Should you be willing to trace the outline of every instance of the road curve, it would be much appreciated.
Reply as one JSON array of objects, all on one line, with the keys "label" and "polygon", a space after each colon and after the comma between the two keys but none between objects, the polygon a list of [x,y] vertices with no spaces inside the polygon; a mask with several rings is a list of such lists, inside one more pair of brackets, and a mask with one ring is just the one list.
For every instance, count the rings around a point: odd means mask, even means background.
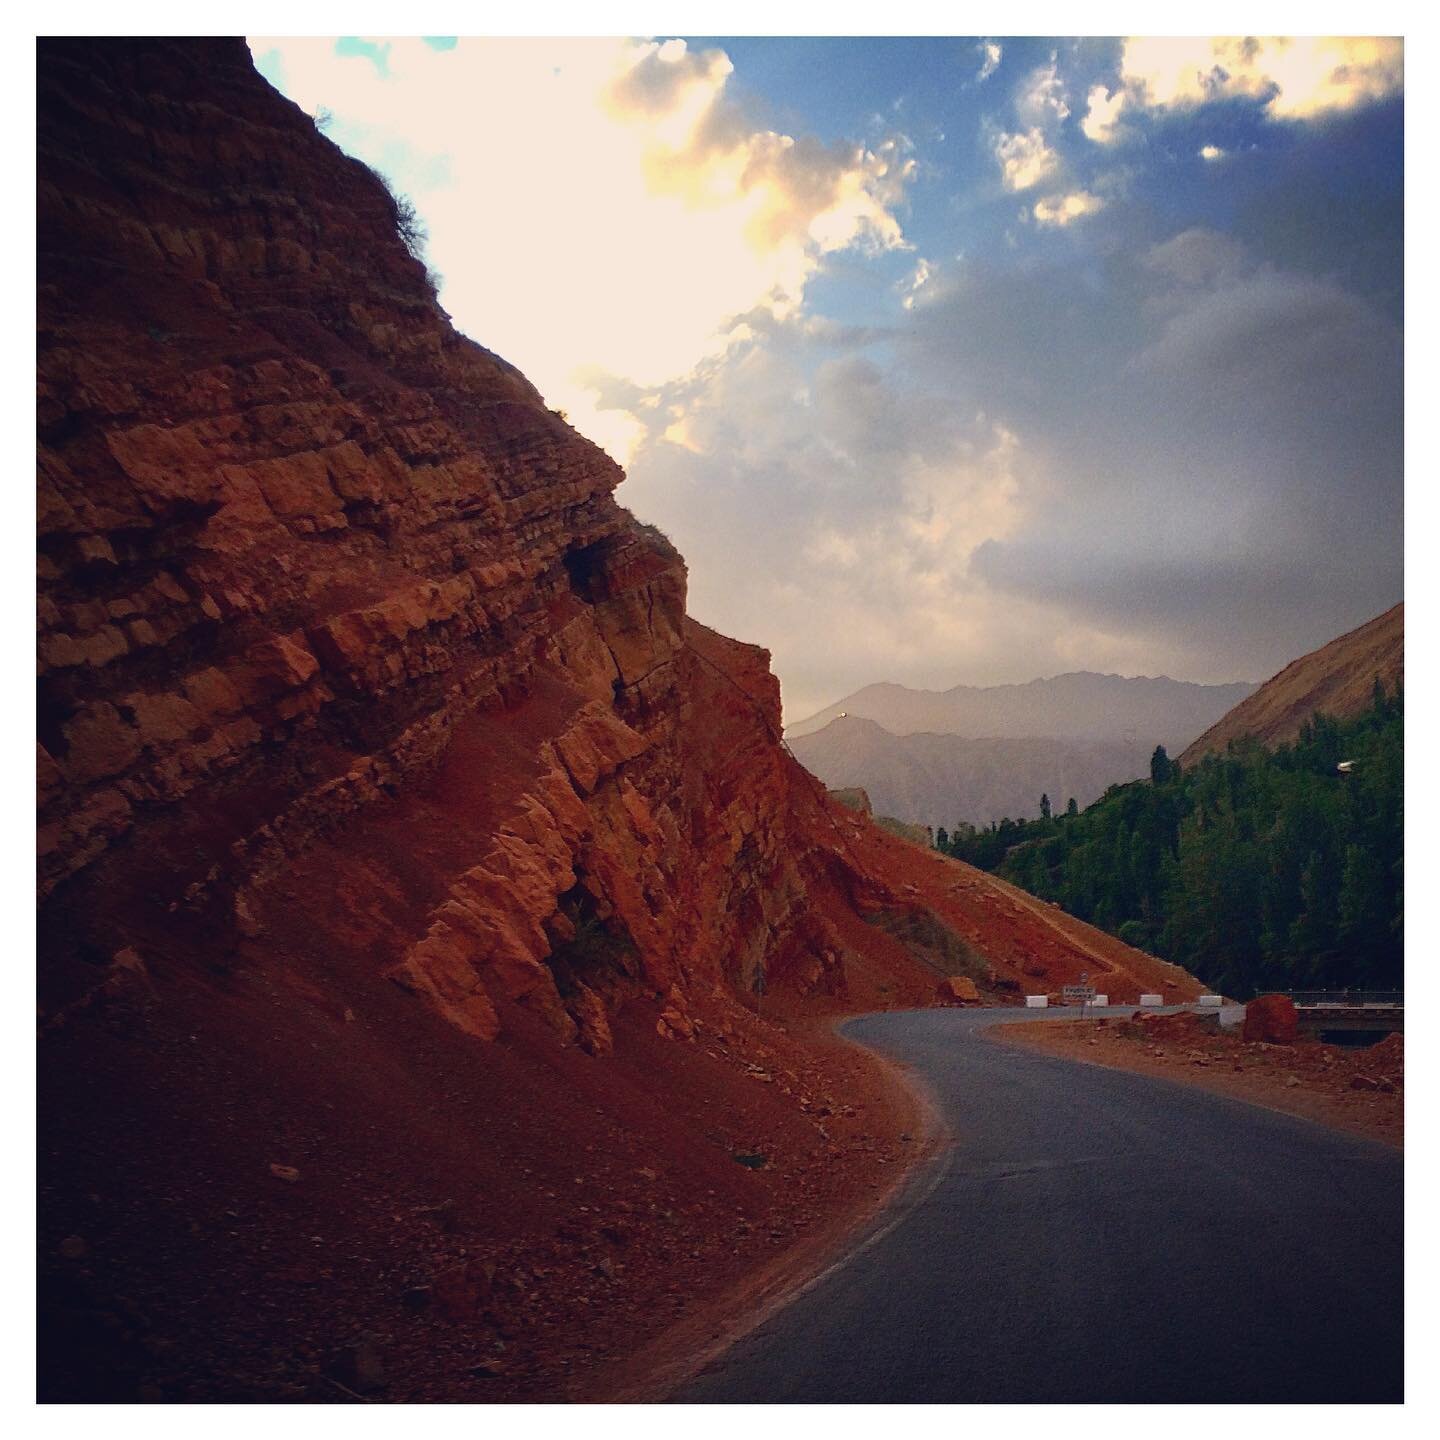
[{"label": "road curve", "polygon": [[926,1010],[873,1015],[848,1023],[844,1033],[913,1069],[930,1090],[954,1138],[854,1252],[669,1397],[680,1403],[1252,1402],[1399,1402],[1402,1398],[1402,1158],[1398,1152],[1300,1119],[1167,1081],[1062,1060],[1003,1044],[983,1030],[1000,1021],[1041,1018],[1033,1011]]}]

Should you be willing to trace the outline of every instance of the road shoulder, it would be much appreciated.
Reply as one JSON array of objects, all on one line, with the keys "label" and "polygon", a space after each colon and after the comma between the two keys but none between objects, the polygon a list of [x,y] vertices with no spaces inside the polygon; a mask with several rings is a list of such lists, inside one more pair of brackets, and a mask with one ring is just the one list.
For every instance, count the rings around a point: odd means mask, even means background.
[{"label": "road shoulder", "polygon": [[879,1082],[872,1093],[883,1098],[885,1113],[881,1129],[910,1140],[904,1164],[883,1184],[873,1182],[797,1244],[747,1273],[736,1285],[702,1305],[581,1392],[567,1398],[584,1403],[644,1404],[661,1402],[759,1326],[895,1226],[939,1182],[952,1138],[935,1099],[915,1072],[846,1037],[840,1028],[851,1015],[831,1020],[829,1042],[846,1047],[877,1068]]},{"label": "road shoulder", "polygon": [[999,1041],[1079,1063],[1119,1069],[1188,1085],[1403,1148],[1403,1043],[1358,1050],[1306,1041],[1287,1046],[1246,1043],[1234,1034],[1203,1025],[1170,1027],[1168,1033],[1152,1025],[1138,1026],[1126,1016],[1092,1020],[1071,1019],[1012,1022],[987,1028],[987,1035]]}]

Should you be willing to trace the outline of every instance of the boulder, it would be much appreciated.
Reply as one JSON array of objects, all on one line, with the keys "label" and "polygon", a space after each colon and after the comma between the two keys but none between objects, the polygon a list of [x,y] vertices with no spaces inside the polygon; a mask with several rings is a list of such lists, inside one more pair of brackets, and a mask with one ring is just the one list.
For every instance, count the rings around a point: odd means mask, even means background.
[{"label": "boulder", "polygon": [[1298,1034],[1298,1021],[1295,1007],[1288,995],[1268,994],[1253,999],[1246,1007],[1242,1035],[1243,1041],[1279,1044],[1293,1044]]},{"label": "boulder", "polygon": [[695,1032],[694,1025],[689,1015],[685,998],[677,987],[672,987],[666,997],[665,1006],[657,1022],[657,1032],[662,1038],[694,1040]]},{"label": "boulder", "polygon": [[600,996],[583,983],[576,983],[574,996],[570,1003],[570,1012],[577,1025],[579,1044],[589,1055],[600,1057],[613,1054],[613,1037],[604,1003]]},{"label": "boulder", "polygon": [[938,997],[943,1004],[974,1004],[980,1002],[981,997],[974,981],[965,976],[950,976],[940,982],[937,988]]}]

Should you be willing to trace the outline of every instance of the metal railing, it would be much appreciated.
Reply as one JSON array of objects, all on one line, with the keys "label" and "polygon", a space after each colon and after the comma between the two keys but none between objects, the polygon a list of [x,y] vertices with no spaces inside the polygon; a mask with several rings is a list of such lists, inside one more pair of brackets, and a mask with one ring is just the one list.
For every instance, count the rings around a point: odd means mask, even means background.
[{"label": "metal railing", "polygon": [[1297,991],[1288,993],[1297,1009],[1318,1009],[1403,1008],[1403,991],[1359,990],[1328,990],[1324,991]]}]

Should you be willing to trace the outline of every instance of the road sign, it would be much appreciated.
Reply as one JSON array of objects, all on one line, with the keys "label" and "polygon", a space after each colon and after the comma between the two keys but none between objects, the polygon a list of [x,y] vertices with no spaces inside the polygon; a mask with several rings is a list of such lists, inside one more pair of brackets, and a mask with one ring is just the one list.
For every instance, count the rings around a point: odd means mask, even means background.
[{"label": "road sign", "polygon": [[1078,1004],[1083,1005],[1087,1004],[1094,1000],[1097,991],[1093,985],[1067,985],[1062,988],[1062,998],[1065,1004],[1070,1005]]}]

